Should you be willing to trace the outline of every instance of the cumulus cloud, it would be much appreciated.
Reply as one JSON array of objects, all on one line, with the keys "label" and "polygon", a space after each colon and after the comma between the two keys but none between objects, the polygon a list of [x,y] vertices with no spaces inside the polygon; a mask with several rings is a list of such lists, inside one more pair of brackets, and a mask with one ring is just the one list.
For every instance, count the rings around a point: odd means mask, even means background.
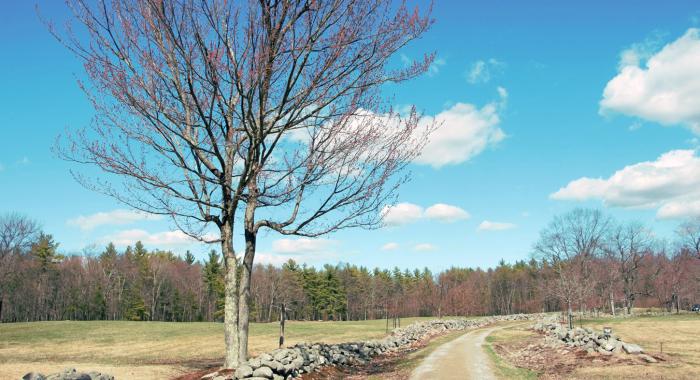
[{"label": "cumulus cloud", "polygon": [[68,220],[67,225],[76,226],[83,230],[88,231],[103,225],[126,225],[145,220],[158,220],[162,219],[162,216],[149,214],[138,211],[120,209],[110,211],[108,212],[100,212],[85,216],[81,215],[75,218]]},{"label": "cumulus cloud", "polygon": [[501,73],[505,67],[505,63],[493,58],[486,60],[479,60],[472,63],[466,73],[466,78],[468,82],[472,84],[489,82],[493,77]]},{"label": "cumulus cloud", "polygon": [[386,206],[382,209],[381,213],[384,225],[389,226],[397,226],[412,223],[417,221],[423,217],[423,208],[417,205],[410,203],[399,203],[392,206]]},{"label": "cumulus cloud", "polygon": [[433,245],[428,243],[422,243],[414,246],[414,250],[417,251],[432,251],[436,249],[437,248]]},{"label": "cumulus cloud", "polygon": [[477,231],[502,231],[511,229],[516,228],[516,224],[505,222],[497,222],[485,220],[478,225]]},{"label": "cumulus cloud", "polygon": [[382,209],[381,214],[383,218],[383,222],[385,226],[398,226],[413,223],[422,219],[427,219],[436,220],[449,223],[470,218],[470,213],[459,207],[442,203],[438,203],[431,206],[424,210],[421,206],[410,203],[399,203],[393,206],[386,206]]},{"label": "cumulus cloud", "polygon": [[470,218],[470,214],[464,210],[458,207],[442,203],[438,203],[426,209],[424,214],[426,218],[431,219],[439,220],[445,222],[453,222]]},{"label": "cumulus cloud", "polygon": [[507,100],[507,92],[505,88],[498,87],[499,100],[487,104],[480,108],[472,104],[464,103],[456,103],[450,108],[441,112],[434,116],[423,116],[420,122],[425,127],[436,124],[438,128],[430,135],[429,140],[416,162],[420,164],[430,165],[437,168],[447,165],[459,164],[467,161],[482,152],[487,148],[495,145],[507,136],[499,126],[500,122],[499,112],[504,106]]},{"label": "cumulus cloud", "polygon": [[154,233],[150,233],[144,230],[138,229],[132,229],[115,232],[102,238],[101,242],[105,244],[111,242],[120,247],[134,244],[140,240],[145,246],[164,248],[170,248],[189,245],[198,242],[197,240],[180,231],[166,231]]},{"label": "cumulus cloud", "polygon": [[294,239],[289,239],[286,238],[275,240],[272,245],[272,249],[275,253],[295,255],[294,254],[325,252],[330,249],[335,243],[333,240],[325,239],[300,238]]},{"label": "cumulus cloud", "polygon": [[[423,114],[418,121],[415,131],[416,136],[422,136],[429,131],[428,141],[414,162],[418,164],[427,165],[437,168],[448,165],[456,165],[467,161],[503,140],[507,136],[499,126],[501,122],[499,114],[505,107],[507,103],[508,93],[504,87],[496,87],[498,98],[481,107],[468,103],[459,102],[433,115]],[[350,132],[369,120],[375,120],[384,125],[384,130],[388,132],[387,138],[398,126],[399,119],[387,114],[377,114],[365,109],[356,110],[356,116],[346,127]],[[291,132],[287,137],[290,141],[300,143],[308,143],[312,131],[301,128]],[[397,107],[397,113],[405,117],[412,107],[403,105]]]},{"label": "cumulus cloud", "polygon": [[290,239],[285,238],[273,241],[271,252],[264,251],[256,253],[256,262],[266,264],[270,264],[280,266],[291,259],[299,263],[307,263],[326,262],[337,259],[339,255],[334,251],[337,245],[337,241],[326,239],[318,239],[304,238]]},{"label": "cumulus cloud", "polygon": [[657,208],[657,217],[663,219],[681,218],[700,214],[700,159],[694,150],[675,150],[663,154],[654,161],[647,161],[627,166],[617,171],[608,178],[594,178],[584,177],[573,181],[549,196],[553,199],[582,201],[595,199],[602,200],[607,206],[633,208]]},{"label": "cumulus cloud", "polygon": [[680,38],[668,44],[654,54],[649,52],[649,44],[634,46],[621,54],[619,73],[606,84],[600,104],[601,114],[616,112],[667,125],[684,125],[700,135],[700,29],[691,28]]},{"label": "cumulus cloud", "polygon": [[382,250],[387,251],[395,250],[399,248],[399,244],[394,242],[390,242],[385,244],[381,247]]}]

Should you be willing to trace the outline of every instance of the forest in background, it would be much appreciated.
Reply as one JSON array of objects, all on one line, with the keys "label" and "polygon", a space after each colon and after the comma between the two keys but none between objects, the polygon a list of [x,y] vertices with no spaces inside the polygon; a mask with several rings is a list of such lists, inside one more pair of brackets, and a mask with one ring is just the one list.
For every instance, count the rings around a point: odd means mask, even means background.
[{"label": "forest in background", "polygon": [[[344,263],[315,267],[289,261],[280,267],[255,264],[251,292],[251,319],[260,323],[278,320],[283,309],[287,318],[299,320],[349,320],[419,316],[489,315],[557,311],[569,308],[581,311],[628,312],[633,307],[661,307],[669,311],[683,309],[700,302],[700,220],[688,221],[680,226],[677,241],[669,242],[656,240],[652,231],[637,223],[620,224],[593,210],[576,210],[556,218],[542,233],[530,259],[513,263],[500,262],[498,266],[487,269],[454,267],[434,274],[429,269],[369,268]],[[5,322],[56,320],[218,321],[222,319],[224,265],[218,251],[211,251],[206,259],[197,261],[189,251],[181,254],[165,250],[147,250],[141,242],[120,251],[111,242],[100,253],[62,256],[52,236],[41,231],[36,222],[17,214],[0,216],[0,321]]]}]

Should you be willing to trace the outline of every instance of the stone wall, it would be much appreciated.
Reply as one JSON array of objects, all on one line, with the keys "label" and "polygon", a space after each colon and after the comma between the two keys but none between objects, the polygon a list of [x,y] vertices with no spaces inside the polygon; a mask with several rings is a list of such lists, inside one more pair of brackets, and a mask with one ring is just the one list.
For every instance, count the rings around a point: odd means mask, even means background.
[{"label": "stone wall", "polygon": [[46,376],[40,373],[32,372],[28,373],[22,377],[22,380],[114,380],[113,376],[94,371],[88,372],[79,372],[74,368],[70,368],[58,373],[51,374]]},{"label": "stone wall", "polygon": [[[569,347],[576,347],[584,349],[590,354],[598,353],[603,355],[624,354],[639,355],[644,353],[643,348],[636,344],[628,343],[623,341],[613,333],[607,335],[602,331],[595,331],[590,328],[575,327],[571,330],[567,326],[559,324],[556,317],[550,316],[534,324],[533,328],[538,331],[544,332],[547,343],[554,346],[561,345],[565,345]],[[643,355],[642,358],[647,361],[653,361],[654,359],[647,355]]]},{"label": "stone wall", "polygon": [[391,335],[379,340],[335,344],[313,343],[298,344],[290,348],[278,349],[271,352],[262,354],[240,365],[233,374],[227,374],[216,372],[204,376],[202,380],[217,380],[250,379],[259,380],[268,379],[281,380],[294,378],[304,373],[311,372],[321,367],[331,365],[354,365],[367,363],[373,357],[405,348],[430,337],[451,331],[455,331],[478,328],[500,321],[532,320],[543,317],[540,315],[521,315],[497,316],[478,319],[454,319],[434,320],[412,324],[406,327],[393,330]]}]

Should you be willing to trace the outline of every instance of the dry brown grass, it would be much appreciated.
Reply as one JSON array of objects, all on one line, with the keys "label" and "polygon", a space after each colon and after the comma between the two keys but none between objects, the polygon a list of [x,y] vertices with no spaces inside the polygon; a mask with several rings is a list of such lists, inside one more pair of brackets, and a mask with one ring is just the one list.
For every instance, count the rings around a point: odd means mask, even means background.
[{"label": "dry brown grass", "polygon": [[[658,363],[648,364],[635,357],[623,355],[611,357],[590,356],[581,351],[547,348],[541,345],[543,339],[534,332],[514,329],[497,331],[492,337],[493,342],[498,344],[498,352],[501,358],[521,366],[538,371],[541,378],[552,379],[645,379],[700,379],[700,317],[695,314],[684,314],[656,317],[643,317],[624,319],[599,319],[583,321],[583,326],[599,329],[608,326],[625,341],[640,344],[651,356],[666,359]],[[663,341],[663,353],[660,352]]]},{"label": "dry brown grass", "polygon": [[588,379],[592,377],[604,379],[700,379],[700,317],[696,314],[683,314],[658,317],[643,317],[624,320],[593,320],[585,324],[600,330],[605,326],[612,327],[614,332],[625,341],[633,342],[641,345],[649,353],[653,355],[660,354],[663,346],[663,356],[668,358],[668,361],[649,365],[611,366],[603,368],[580,368],[573,373],[577,378]]},{"label": "dry brown grass", "polygon": [[[191,371],[220,365],[223,355],[223,326],[219,323],[173,323],[151,322],[99,321],[82,322],[66,321],[7,324],[0,324],[0,379],[17,379],[31,370],[46,373],[55,372],[67,367],[73,367],[84,370],[97,370],[113,374],[119,379],[168,379]],[[288,322],[286,330],[287,344],[292,345],[299,342],[325,342],[332,343],[379,338],[385,335],[385,322],[381,320],[352,322]],[[276,348],[278,337],[278,324],[251,324],[250,351],[255,354]],[[406,325],[419,319],[402,319],[402,325]]]}]

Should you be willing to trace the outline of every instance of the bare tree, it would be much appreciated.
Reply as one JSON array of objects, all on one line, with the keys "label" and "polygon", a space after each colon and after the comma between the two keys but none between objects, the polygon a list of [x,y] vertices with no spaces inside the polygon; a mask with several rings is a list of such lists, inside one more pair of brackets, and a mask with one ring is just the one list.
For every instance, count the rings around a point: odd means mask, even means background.
[{"label": "bare tree", "polygon": [[[631,314],[631,312],[636,296],[643,294],[639,288],[638,282],[639,278],[640,266],[645,257],[652,252],[653,243],[653,236],[651,231],[641,224],[632,222],[615,226],[609,234],[605,247],[605,253],[611,258],[610,263],[618,267],[610,275],[613,282],[620,281],[622,285],[622,289],[625,299],[625,308],[627,314]],[[614,299],[611,287],[611,302]]]},{"label": "bare tree", "polygon": [[[53,34],[83,61],[91,84],[81,84],[98,112],[91,127],[68,135],[57,147],[62,158],[96,166],[110,175],[93,182],[76,173],[75,177],[85,185],[144,212],[170,216],[179,229],[195,239],[220,244],[226,265],[225,310],[226,368],[231,368],[247,357],[248,300],[257,233],[262,227],[291,235],[315,236],[342,228],[376,226],[376,210],[391,197],[402,178],[394,177],[419,151],[425,136],[417,136],[418,117],[414,111],[402,118],[386,106],[379,93],[382,84],[410,79],[428,70],[433,54],[400,69],[389,69],[389,59],[406,44],[422,35],[433,21],[426,15],[378,0],[298,0],[237,2],[220,0],[102,0],[98,1],[66,0],[81,31],[69,26],[66,33]],[[234,228],[238,209],[243,210],[246,248],[240,286],[236,275],[240,261],[233,248]],[[256,216],[259,208],[275,210]]]},{"label": "bare tree", "polygon": [[3,303],[13,275],[15,271],[15,263],[18,254],[27,251],[35,241],[40,231],[38,223],[28,217],[15,213],[8,213],[0,216],[0,323],[2,322],[3,312]]},{"label": "bare tree", "polygon": [[578,301],[580,310],[585,298],[593,288],[589,282],[591,275],[591,260],[601,254],[606,233],[611,223],[608,217],[598,210],[584,209],[576,209],[565,214],[556,216],[550,224],[541,232],[540,237],[534,248],[534,255],[549,265],[555,274],[556,280],[556,285],[553,290],[558,298],[566,305],[570,325],[572,324],[573,304]]},{"label": "bare tree", "polygon": [[686,221],[679,226],[677,232],[679,239],[679,243],[684,247],[690,250],[700,259],[700,216],[693,218]]}]

